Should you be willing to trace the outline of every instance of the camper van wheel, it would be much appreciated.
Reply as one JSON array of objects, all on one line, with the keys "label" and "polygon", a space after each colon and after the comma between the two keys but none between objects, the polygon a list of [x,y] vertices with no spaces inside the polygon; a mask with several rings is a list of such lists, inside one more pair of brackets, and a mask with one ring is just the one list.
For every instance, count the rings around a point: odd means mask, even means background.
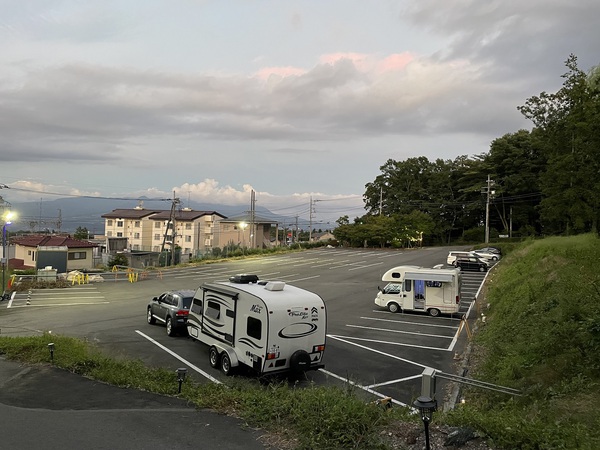
[{"label": "camper van wheel", "polygon": [[226,375],[230,375],[232,367],[231,366],[231,361],[227,353],[223,352],[221,359],[221,371]]},{"label": "camper van wheel", "polygon": [[216,347],[212,346],[209,350],[209,362],[211,367],[213,368],[217,368],[219,364],[219,355],[218,351]]},{"label": "camper van wheel", "polygon": [[388,310],[393,313],[396,313],[400,311],[400,308],[398,304],[394,302],[392,302],[388,304]]},{"label": "camper van wheel", "polygon": [[429,315],[433,317],[436,317],[440,315],[440,310],[435,308],[432,308],[428,310]]},{"label": "camper van wheel", "polygon": [[154,324],[156,323],[156,319],[152,316],[152,312],[151,308],[148,308],[147,315],[147,322],[150,324]]}]

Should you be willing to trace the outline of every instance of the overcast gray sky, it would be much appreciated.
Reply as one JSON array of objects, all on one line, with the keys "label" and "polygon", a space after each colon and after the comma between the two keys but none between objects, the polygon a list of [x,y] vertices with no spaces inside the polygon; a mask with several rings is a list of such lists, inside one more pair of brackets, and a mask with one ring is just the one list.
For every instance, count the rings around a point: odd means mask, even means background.
[{"label": "overcast gray sky", "polygon": [[0,123],[1,143],[0,183],[11,187],[0,192],[7,202],[57,198],[40,192],[110,196],[173,197],[226,204],[250,205],[250,190],[256,190],[257,203],[276,212],[307,214],[310,199],[323,201],[314,203],[314,220],[330,221],[344,214],[360,216],[365,184],[374,180],[384,162],[419,156],[448,159],[487,152],[493,139],[532,125],[515,109],[531,96],[560,89],[565,60],[574,52],[583,71],[600,64],[600,0],[311,0],[206,0],[0,1]]}]

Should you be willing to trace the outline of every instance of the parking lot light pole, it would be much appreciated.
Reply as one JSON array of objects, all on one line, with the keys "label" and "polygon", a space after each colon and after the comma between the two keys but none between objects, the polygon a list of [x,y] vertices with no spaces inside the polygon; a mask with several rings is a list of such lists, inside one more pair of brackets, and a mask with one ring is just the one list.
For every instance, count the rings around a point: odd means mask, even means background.
[{"label": "parking lot light pole", "polygon": [[12,213],[8,212],[4,217],[4,222],[2,230],[2,251],[3,249],[2,258],[2,299],[4,299],[6,284],[6,267],[8,259],[7,260],[6,239],[6,227],[11,224]]}]

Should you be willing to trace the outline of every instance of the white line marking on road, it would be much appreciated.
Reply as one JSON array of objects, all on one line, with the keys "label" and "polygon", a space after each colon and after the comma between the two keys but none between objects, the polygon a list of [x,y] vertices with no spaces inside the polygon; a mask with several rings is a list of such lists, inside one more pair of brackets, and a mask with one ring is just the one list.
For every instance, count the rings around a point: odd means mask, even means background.
[{"label": "white line marking on road", "polygon": [[376,343],[381,344],[387,344],[397,346],[416,348],[427,350],[444,351],[450,351],[446,348],[441,347],[432,347],[414,344],[410,344],[380,340],[369,339],[365,338],[361,338],[349,336],[345,336],[346,339],[354,340],[359,341]]},{"label": "white line marking on road", "polygon": [[443,336],[431,334],[427,334],[418,332],[413,332],[398,330],[388,329],[375,327],[371,327],[356,325],[346,324],[347,327],[357,328],[370,330],[381,331],[393,333],[405,334],[412,335],[445,339],[452,339],[452,336]]},{"label": "white line marking on road", "polygon": [[[381,398],[387,398],[388,396],[382,394],[368,387],[363,386],[348,379],[335,374],[324,369],[318,369],[327,375],[337,379],[348,383],[353,386],[357,387],[370,393]],[[396,400],[391,398],[392,403],[405,407],[409,405],[402,402]]]},{"label": "white line marking on road", "polygon": [[111,302],[107,301],[103,301],[105,302],[88,302],[74,303],[52,304],[37,304],[10,306],[7,307],[18,308],[33,308],[42,307],[65,306],[70,306],[93,305],[97,305],[108,304]]},{"label": "white line marking on road", "polygon": [[370,388],[374,388],[377,387],[382,386],[399,383],[406,381],[409,381],[417,378],[421,378],[423,374],[419,374],[408,377],[400,378],[401,379],[391,380],[386,382],[378,383],[368,386],[366,387]]},{"label": "white line marking on road", "polygon": [[292,283],[294,283],[295,282],[308,280],[321,277],[319,276],[321,275],[318,275],[314,276],[302,278],[291,280],[288,281]]},{"label": "white line marking on road", "polygon": [[217,384],[222,384],[219,380],[213,377],[182,357],[145,334],[139,330],[135,330],[135,332],[160,348],[188,366],[208,379],[212,381]]},{"label": "white line marking on road", "polygon": [[362,265],[358,267],[348,269],[350,270],[348,271],[362,269],[369,267],[375,266],[383,264],[383,262],[379,262],[375,263],[366,265]]},{"label": "white line marking on road", "polygon": [[443,328],[457,329],[459,327],[455,326],[445,325],[441,325],[426,323],[414,322],[394,320],[392,319],[386,319],[362,316],[361,319],[380,321],[395,323],[412,324],[410,325],[423,326]]},{"label": "white line marking on road", "polygon": [[[428,368],[429,366],[413,361],[403,358],[365,346],[349,341],[341,337],[336,335],[327,335],[327,337],[361,348],[376,353],[411,364],[424,368]],[[438,350],[446,350],[444,349],[435,349]],[[427,348],[425,347],[418,347],[421,348]],[[355,338],[353,339],[362,340]],[[401,343],[397,345],[402,345]]]}]

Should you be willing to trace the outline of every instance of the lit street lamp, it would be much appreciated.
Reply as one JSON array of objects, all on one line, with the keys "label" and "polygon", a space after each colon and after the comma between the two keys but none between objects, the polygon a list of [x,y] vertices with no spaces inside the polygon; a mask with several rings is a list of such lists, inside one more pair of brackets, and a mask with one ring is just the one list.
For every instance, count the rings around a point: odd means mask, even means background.
[{"label": "lit street lamp", "polygon": [[3,251],[2,256],[2,299],[5,299],[6,277],[6,267],[8,260],[7,256],[6,243],[6,227],[12,223],[11,220],[13,216],[13,212],[8,212],[3,216],[4,222],[2,230],[2,247]]},{"label": "lit street lamp", "polygon": [[425,432],[425,436],[426,450],[430,450],[429,433],[429,422],[431,421],[433,413],[436,409],[437,405],[436,401],[426,396],[420,396],[413,402],[413,406],[418,409],[421,415],[422,420],[424,424]]}]

